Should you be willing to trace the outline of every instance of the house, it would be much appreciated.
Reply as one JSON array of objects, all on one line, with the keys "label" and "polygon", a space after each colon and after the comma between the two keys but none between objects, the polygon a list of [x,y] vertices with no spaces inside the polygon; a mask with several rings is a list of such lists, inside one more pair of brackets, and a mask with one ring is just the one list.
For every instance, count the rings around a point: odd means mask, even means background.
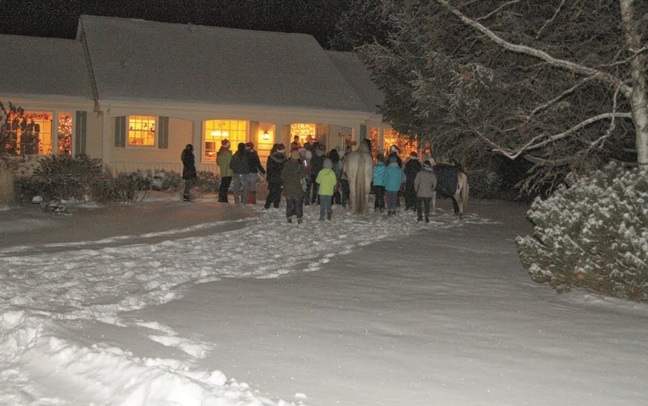
[{"label": "house", "polygon": [[239,142],[253,142],[264,162],[274,142],[288,145],[295,134],[304,141],[309,134],[326,145],[327,149],[353,144],[359,139],[369,137],[381,144],[395,141],[396,135],[383,123],[377,107],[383,100],[382,92],[370,80],[369,72],[354,53],[325,51],[310,34],[294,34],[155,22],[136,19],[82,15],[75,40],[0,35],[0,72],[0,100],[23,107],[37,126],[40,142],[37,153],[84,153],[103,162],[116,171],[159,169],[181,171],[180,152],[189,143],[194,145],[198,170],[218,171],[214,157],[224,139],[228,139],[234,150]]}]

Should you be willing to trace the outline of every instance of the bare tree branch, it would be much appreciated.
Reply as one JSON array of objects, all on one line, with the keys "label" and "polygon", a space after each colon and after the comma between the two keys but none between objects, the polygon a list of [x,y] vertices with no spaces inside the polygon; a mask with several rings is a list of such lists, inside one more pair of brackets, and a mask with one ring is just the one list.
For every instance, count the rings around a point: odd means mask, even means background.
[{"label": "bare tree branch", "polygon": [[437,0],[438,3],[457,16],[461,21],[477,30],[505,49],[514,52],[529,55],[537,58],[543,60],[553,66],[559,67],[582,75],[594,77],[616,87],[621,85],[620,89],[626,97],[631,97],[632,91],[631,87],[623,84],[621,79],[602,71],[563,59],[556,58],[541,50],[527,46],[511,43],[505,40],[477,21],[466,16],[460,11],[449,4],[448,0]]},{"label": "bare tree branch", "polygon": [[556,18],[562,9],[565,4],[566,0],[562,0],[561,3],[555,11],[553,16],[548,20],[545,23],[540,29],[536,35],[535,39],[539,39],[543,32],[545,28],[549,26]]}]

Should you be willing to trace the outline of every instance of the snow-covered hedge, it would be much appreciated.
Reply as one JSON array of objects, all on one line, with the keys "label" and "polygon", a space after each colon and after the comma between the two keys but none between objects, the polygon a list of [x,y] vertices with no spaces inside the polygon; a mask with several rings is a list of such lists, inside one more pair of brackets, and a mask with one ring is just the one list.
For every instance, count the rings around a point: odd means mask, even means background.
[{"label": "snow-covered hedge", "polygon": [[588,176],[568,178],[569,186],[561,187],[545,200],[536,199],[527,215],[534,224],[534,236],[517,237],[518,250],[522,262],[528,269],[533,280],[540,283],[547,282],[560,292],[576,286],[607,295],[638,301],[648,302],[648,170],[627,170],[612,162],[607,167]]}]

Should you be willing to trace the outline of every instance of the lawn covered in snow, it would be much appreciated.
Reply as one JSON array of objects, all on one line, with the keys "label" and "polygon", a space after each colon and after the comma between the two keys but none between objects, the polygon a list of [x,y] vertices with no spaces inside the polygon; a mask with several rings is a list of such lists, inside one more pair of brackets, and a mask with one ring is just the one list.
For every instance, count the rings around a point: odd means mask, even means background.
[{"label": "lawn covered in snow", "polygon": [[[201,200],[188,205],[210,205],[224,214],[222,220],[147,234],[129,226],[121,234],[59,243],[39,243],[39,222],[20,223],[20,208],[0,224],[0,241],[15,226],[34,227],[31,244],[0,245],[0,405],[122,405],[126,406],[209,405],[538,405],[640,405],[648,402],[645,384],[648,380],[647,306],[576,291],[559,295],[547,286],[533,283],[517,257],[515,237],[532,232],[522,205],[494,202],[472,202],[463,222],[450,215],[447,200],[429,224],[416,222],[415,214],[352,216],[335,205],[332,222],[317,222],[319,207],[306,207],[305,224],[286,224],[283,210],[263,210],[261,205],[243,208]],[[161,223],[174,213],[159,211]],[[250,212],[243,219],[226,213]],[[183,213],[194,209],[181,206]]]}]

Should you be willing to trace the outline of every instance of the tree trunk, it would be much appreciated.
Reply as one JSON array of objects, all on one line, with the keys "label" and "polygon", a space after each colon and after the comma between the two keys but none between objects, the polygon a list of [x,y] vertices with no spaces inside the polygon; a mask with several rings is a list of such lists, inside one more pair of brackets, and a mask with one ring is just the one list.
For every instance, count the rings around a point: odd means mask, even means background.
[{"label": "tree trunk", "polygon": [[630,69],[632,88],[632,93],[630,98],[630,102],[632,107],[632,115],[636,132],[636,139],[637,161],[639,166],[648,168],[648,98],[645,72],[648,66],[648,57],[646,54],[646,49],[641,50],[641,37],[638,30],[638,22],[633,5],[633,0],[620,0],[622,19],[622,24],[629,50],[636,53],[630,64]]}]

